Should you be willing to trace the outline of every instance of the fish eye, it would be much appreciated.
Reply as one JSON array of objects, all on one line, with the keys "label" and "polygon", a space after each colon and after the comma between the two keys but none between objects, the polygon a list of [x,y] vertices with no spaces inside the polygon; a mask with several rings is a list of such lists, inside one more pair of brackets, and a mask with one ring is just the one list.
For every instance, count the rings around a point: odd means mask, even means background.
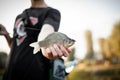
[{"label": "fish eye", "polygon": [[72,44],[71,40],[67,40],[67,44],[70,45]]},{"label": "fish eye", "polygon": [[71,44],[71,41],[69,39],[68,43]]}]

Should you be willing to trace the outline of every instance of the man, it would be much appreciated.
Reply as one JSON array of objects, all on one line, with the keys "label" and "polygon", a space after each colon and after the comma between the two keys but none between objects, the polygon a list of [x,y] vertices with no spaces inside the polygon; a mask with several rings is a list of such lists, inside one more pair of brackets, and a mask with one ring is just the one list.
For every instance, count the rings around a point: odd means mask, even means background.
[{"label": "man", "polygon": [[38,39],[38,34],[39,36],[39,40],[40,40],[44,39],[47,35],[55,31],[58,31],[59,26],[60,22],[60,12],[57,10],[48,6],[45,2],[44,0],[31,0],[31,6],[30,8],[23,11],[23,13],[17,16],[15,21],[14,30],[14,34],[12,39],[9,35],[9,34],[5,28],[1,23],[0,26],[0,35],[4,35],[11,49],[9,62],[7,68],[3,77],[3,80],[49,80],[49,75],[51,66],[50,61],[50,59],[54,59],[59,58],[63,56],[66,56],[72,51],[67,48],[66,49],[63,45],[59,45],[53,44],[55,45],[48,47],[50,48],[42,48],[38,53],[34,55],[33,52],[33,48],[29,46],[32,42],[36,42]]}]

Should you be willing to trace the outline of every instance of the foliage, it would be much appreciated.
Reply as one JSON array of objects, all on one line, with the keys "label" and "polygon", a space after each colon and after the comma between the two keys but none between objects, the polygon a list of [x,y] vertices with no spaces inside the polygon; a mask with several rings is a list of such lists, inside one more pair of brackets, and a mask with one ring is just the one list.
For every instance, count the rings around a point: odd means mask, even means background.
[{"label": "foliage", "polygon": [[0,80],[2,80],[2,76],[4,72],[6,62],[8,55],[7,57],[7,53],[3,52],[0,52]]},{"label": "foliage", "polygon": [[74,56],[75,52],[75,48],[76,47],[72,48],[72,52],[68,57],[68,61],[72,61],[76,58]]},{"label": "foliage", "polygon": [[7,53],[3,52],[0,52],[0,69],[4,69],[5,67],[6,62],[7,58]]}]

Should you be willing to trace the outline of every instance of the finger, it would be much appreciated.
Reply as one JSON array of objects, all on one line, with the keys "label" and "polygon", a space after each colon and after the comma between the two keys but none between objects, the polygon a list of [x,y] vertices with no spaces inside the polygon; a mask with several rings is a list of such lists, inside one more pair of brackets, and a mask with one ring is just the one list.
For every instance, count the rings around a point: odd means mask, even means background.
[{"label": "finger", "polygon": [[0,29],[2,26],[2,24],[0,24]]},{"label": "finger", "polygon": [[1,23],[0,26],[0,35],[4,35],[8,33],[7,32],[5,28]]},{"label": "finger", "polygon": [[6,33],[4,31],[0,30],[0,35],[4,35]]},{"label": "finger", "polygon": [[3,30],[6,28],[1,24],[0,25],[0,29]]},{"label": "finger", "polygon": [[49,59],[52,59],[53,58],[51,54],[50,56],[51,52],[49,49],[50,48],[43,49],[45,48],[41,48],[43,56]]},{"label": "finger", "polygon": [[49,56],[45,53],[47,53],[45,49],[43,48],[41,48],[42,54],[46,57],[47,57]]},{"label": "finger", "polygon": [[58,58],[58,55],[54,47],[52,46],[51,45],[50,49],[52,52],[53,58]]},{"label": "finger", "polygon": [[72,53],[72,50],[68,48],[65,49],[69,52],[67,53]]},{"label": "finger", "polygon": [[55,50],[59,57],[63,56],[63,54],[58,45],[54,44],[53,46]]},{"label": "finger", "polygon": [[53,55],[51,49],[50,48],[46,48],[46,53],[47,51],[46,55],[47,54],[49,59],[53,59]]},{"label": "finger", "polygon": [[62,51],[64,56],[67,57],[69,54],[65,47],[62,45],[60,45],[60,47]]}]

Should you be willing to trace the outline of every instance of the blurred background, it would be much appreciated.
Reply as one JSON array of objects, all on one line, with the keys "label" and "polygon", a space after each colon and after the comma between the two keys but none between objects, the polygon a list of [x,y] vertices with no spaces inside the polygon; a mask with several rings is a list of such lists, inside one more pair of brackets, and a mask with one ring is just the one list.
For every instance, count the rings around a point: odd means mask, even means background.
[{"label": "blurred background", "polygon": [[[66,76],[66,80],[120,80],[120,29],[120,0],[45,0],[48,5],[57,9],[61,12],[61,20],[59,32],[62,32],[66,34],[70,37],[76,40],[76,44],[72,47],[73,53],[69,57],[65,58],[65,62],[67,70],[67,71],[71,73]],[[6,26],[6,28],[11,36],[12,37],[13,32],[13,28],[15,19],[18,14],[22,13],[23,10],[30,7],[30,0],[1,0],[0,3],[0,24],[2,24]],[[6,59],[8,58],[9,52],[10,50],[6,41],[4,37],[0,35],[0,73],[1,77],[4,71]]]}]

